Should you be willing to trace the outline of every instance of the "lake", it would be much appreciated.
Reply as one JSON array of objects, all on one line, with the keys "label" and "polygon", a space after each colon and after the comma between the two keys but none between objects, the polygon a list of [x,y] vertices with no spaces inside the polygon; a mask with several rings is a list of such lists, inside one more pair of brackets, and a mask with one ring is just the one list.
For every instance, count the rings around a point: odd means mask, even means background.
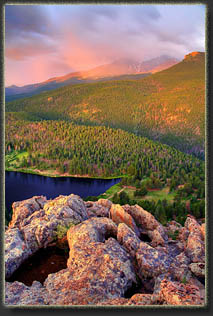
[{"label": "lake", "polygon": [[120,179],[112,179],[108,180],[98,179],[78,178],[72,177],[58,177],[54,178],[37,175],[18,172],[6,171],[5,178],[5,198],[6,206],[7,210],[10,210],[11,206],[14,201],[21,201],[32,197],[38,195],[43,195],[47,197],[47,199],[52,199],[60,195],[68,195],[72,193],[78,195],[83,198],[89,196],[97,196],[103,193],[112,186],[120,181]]}]

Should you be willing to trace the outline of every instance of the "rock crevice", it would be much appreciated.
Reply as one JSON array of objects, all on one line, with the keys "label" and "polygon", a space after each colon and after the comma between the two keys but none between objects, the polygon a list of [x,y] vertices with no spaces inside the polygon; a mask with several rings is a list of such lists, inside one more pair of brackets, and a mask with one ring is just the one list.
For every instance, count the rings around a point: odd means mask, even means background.
[{"label": "rock crevice", "polygon": [[[66,267],[58,272],[50,273],[42,284],[36,280],[29,286],[18,281],[6,282],[5,291],[5,305],[12,305],[142,305],[205,305],[205,226],[199,224],[194,217],[189,215],[183,227],[174,221],[170,222],[164,227],[148,212],[137,205],[133,206],[126,205],[122,206],[113,204],[107,200],[101,199],[96,202],[85,202],[78,196],[72,194],[68,196],[60,196],[53,200],[48,200],[42,196],[37,196],[27,200],[13,203],[13,217],[5,233],[5,272],[8,280],[27,258],[28,259],[40,249],[44,249],[56,242],[67,240],[69,248],[69,252]],[[175,233],[177,240],[172,240],[171,235]]]}]

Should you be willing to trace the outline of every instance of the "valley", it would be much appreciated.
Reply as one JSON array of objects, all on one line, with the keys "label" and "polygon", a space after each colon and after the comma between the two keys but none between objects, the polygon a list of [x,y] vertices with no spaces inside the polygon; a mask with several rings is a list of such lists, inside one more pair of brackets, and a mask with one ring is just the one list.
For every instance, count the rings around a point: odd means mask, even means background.
[{"label": "valley", "polygon": [[6,170],[42,175],[50,177],[67,177],[111,179],[122,178],[121,182],[99,196],[88,195],[85,199],[95,201],[101,198],[107,198],[114,203],[131,205],[138,204],[154,214],[159,221],[163,223],[174,218],[183,224],[188,211],[198,218],[205,218],[205,166],[204,159],[205,123],[205,54],[197,52],[186,55],[182,61],[165,70],[140,78],[135,79],[133,74],[130,80],[128,73],[118,80],[76,84],[41,93],[31,97],[16,100],[6,103],[6,153],[5,162]]},{"label": "valley", "polygon": [[204,53],[198,53],[185,56],[184,60],[170,68],[137,80],[116,80],[104,82],[71,85],[69,86],[46,92],[27,98],[19,99],[6,103],[6,117],[10,116],[17,120],[24,119],[32,121],[51,120],[65,120],[79,125],[96,126],[104,126],[135,133],[136,135],[148,137],[149,139],[156,140],[174,147],[189,154],[192,154],[199,158],[204,159],[205,155],[204,140],[205,142],[205,57]]},{"label": "valley", "polygon": [[4,35],[4,81],[2,129],[4,151],[2,185],[4,248],[3,304],[5,308],[81,308],[115,308],[136,307],[142,311],[148,306],[158,308],[209,308],[209,295],[208,258],[205,253],[208,248],[208,174],[208,113],[208,84],[207,67],[210,63],[210,54],[206,53],[210,11],[208,3],[134,3],[109,3],[67,4],[61,3],[3,4],[4,21],[2,28]]}]

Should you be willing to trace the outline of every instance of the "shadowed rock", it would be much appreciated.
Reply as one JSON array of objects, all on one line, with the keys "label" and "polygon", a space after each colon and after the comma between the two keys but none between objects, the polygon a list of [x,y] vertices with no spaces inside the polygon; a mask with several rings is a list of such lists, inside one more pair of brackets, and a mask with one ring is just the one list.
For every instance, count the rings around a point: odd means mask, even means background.
[{"label": "shadowed rock", "polygon": [[118,241],[126,250],[132,257],[135,257],[137,249],[139,248],[140,244],[141,241],[133,231],[124,223],[120,223],[118,226],[117,239]]},{"label": "shadowed rock", "polygon": [[43,284],[50,294],[49,304],[64,305],[75,305],[96,304],[100,301],[124,296],[124,294],[129,287],[131,287],[132,283],[136,283],[136,278],[133,266],[131,262],[130,257],[114,238],[108,236],[113,235],[117,236],[117,227],[113,221],[107,218],[92,218],[74,227],[70,228],[67,234],[67,238],[70,249],[70,254],[67,264],[68,268],[57,273],[49,275]]},{"label": "shadowed rock", "polygon": [[69,196],[60,196],[53,200],[47,201],[45,197],[36,197],[20,202],[15,202],[13,207],[14,215],[8,229],[5,233],[5,248],[6,276],[9,277],[20,265],[28,257],[39,249],[48,245],[55,239],[58,225],[67,226],[71,223],[77,223],[87,219],[88,218],[84,202],[77,196],[72,194]]},{"label": "shadowed rock", "polygon": [[85,202],[85,204],[87,208],[88,216],[91,217],[97,216],[104,217],[109,217],[109,213],[112,203],[112,202],[106,199],[100,199],[96,202]]},{"label": "shadowed rock", "polygon": [[5,262],[5,270],[6,278],[10,277],[13,273],[21,264],[24,260],[32,254],[32,251],[25,242],[21,233],[19,229],[17,228],[11,228],[13,229],[8,229],[5,234],[5,258],[4,256]]},{"label": "shadowed rock", "polygon": [[161,248],[161,250],[159,251],[143,242],[141,242],[139,248],[136,253],[136,258],[139,269],[139,275],[142,279],[145,278],[152,278],[157,276],[167,271],[171,263],[172,259],[168,256],[167,251],[165,248]]},{"label": "shadowed rock", "polygon": [[[5,305],[139,305],[204,305],[205,291],[204,283],[205,269],[205,260],[204,227],[199,224],[194,217],[188,216],[184,227],[173,221],[164,228],[154,217],[154,216],[137,205],[133,206],[126,205],[122,206],[113,204],[107,200],[101,199],[96,202],[85,202],[78,196],[72,194],[68,196],[61,196],[48,202],[45,197],[36,197],[20,202],[14,203],[14,215],[9,227],[5,232],[5,248],[6,276],[9,277],[21,264],[24,260],[40,249],[52,244],[57,236],[57,230],[60,225],[68,229],[67,238],[69,249],[69,255],[66,268],[55,273],[49,274],[42,286],[39,282],[33,282],[32,286],[27,286],[19,282],[6,283]],[[171,240],[167,235],[168,231],[175,234],[178,230],[177,240]],[[144,233],[147,243],[139,239]],[[140,282],[136,277],[136,270]],[[75,224],[69,228],[69,224]]]}]

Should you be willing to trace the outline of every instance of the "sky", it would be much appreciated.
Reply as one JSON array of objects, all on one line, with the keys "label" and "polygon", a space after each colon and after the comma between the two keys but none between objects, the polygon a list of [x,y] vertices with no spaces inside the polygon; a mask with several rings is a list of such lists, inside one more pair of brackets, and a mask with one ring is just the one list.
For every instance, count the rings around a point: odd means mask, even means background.
[{"label": "sky", "polygon": [[205,6],[196,4],[192,5],[148,5],[142,4],[132,5],[128,4],[118,5],[99,4],[85,5],[5,5],[5,86],[15,85],[20,86],[41,82],[56,76],[62,76],[71,72],[91,69],[97,66],[109,63],[113,61],[125,58],[142,61],[157,57],[161,55],[168,55],[182,60],[186,54],[195,51],[205,51]]}]

